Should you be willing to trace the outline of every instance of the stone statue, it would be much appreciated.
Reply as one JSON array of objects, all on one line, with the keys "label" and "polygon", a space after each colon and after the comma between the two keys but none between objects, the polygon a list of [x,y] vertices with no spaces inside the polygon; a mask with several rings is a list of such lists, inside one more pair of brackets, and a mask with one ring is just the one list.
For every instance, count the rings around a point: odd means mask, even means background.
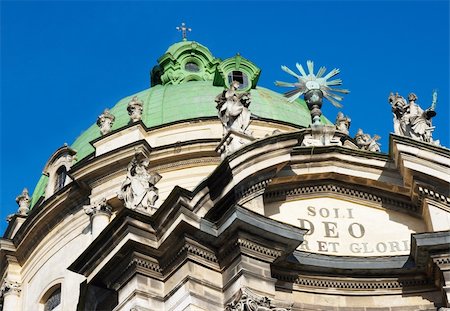
[{"label": "stone statue", "polygon": [[351,119],[347,116],[343,116],[345,115],[341,112],[338,112],[335,123],[336,127],[339,131],[343,132],[348,135],[349,134],[349,130],[351,123]]},{"label": "stone statue", "polygon": [[133,209],[141,209],[146,210],[149,208],[154,208],[155,203],[158,198],[158,189],[155,185],[161,178],[160,174],[152,172],[148,172],[148,168],[149,162],[147,158],[139,161],[135,155],[128,166],[126,179],[123,183],[119,194],[119,198],[123,199],[127,208]]},{"label": "stone statue", "polygon": [[30,197],[27,188],[24,188],[21,194],[16,197],[16,201],[19,206],[18,211],[19,214],[24,216],[28,214],[30,205]]},{"label": "stone statue", "polygon": [[143,101],[138,99],[137,95],[136,97],[135,95],[128,104],[127,109],[129,115],[132,122],[135,122],[141,120],[142,116],[143,108]]},{"label": "stone statue", "polygon": [[437,92],[433,91],[431,107],[424,111],[416,102],[418,98],[413,92],[408,95],[408,103],[401,95],[391,93],[388,100],[391,105],[394,118],[394,133],[398,135],[410,137],[414,139],[439,145],[439,141],[434,141],[432,137],[433,128],[431,120],[436,115],[435,108],[437,101]]},{"label": "stone statue", "polygon": [[104,135],[110,132],[114,121],[115,119],[114,115],[111,114],[108,109],[105,109],[103,113],[98,117],[97,122],[98,127],[99,125],[100,131],[101,132],[103,136]]},{"label": "stone statue", "polygon": [[250,93],[237,93],[240,83],[236,81],[233,81],[229,89],[224,91],[216,97],[215,101],[217,104],[218,114],[219,118],[222,122],[224,130],[224,136],[230,129],[241,133],[248,134],[247,131],[250,121],[250,116],[251,114],[248,108],[251,101]]},{"label": "stone statue", "polygon": [[377,135],[374,135],[373,139],[369,134],[367,134],[363,133],[362,129],[358,129],[355,139],[357,144],[360,149],[366,150],[374,152],[380,152],[380,144],[375,142],[381,138]]}]

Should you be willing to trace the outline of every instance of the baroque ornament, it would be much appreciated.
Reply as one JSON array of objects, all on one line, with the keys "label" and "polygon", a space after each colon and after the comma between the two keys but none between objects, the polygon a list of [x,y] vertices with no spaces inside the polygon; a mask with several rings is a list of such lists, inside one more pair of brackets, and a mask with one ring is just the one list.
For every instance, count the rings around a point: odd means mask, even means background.
[{"label": "baroque ornament", "polygon": [[321,66],[316,75],[314,72],[314,65],[313,61],[307,60],[308,75],[301,64],[297,63],[296,66],[300,73],[300,75],[285,66],[281,66],[282,70],[298,79],[298,83],[292,83],[277,81],[274,83],[278,86],[289,87],[294,87],[295,89],[284,94],[291,103],[302,95],[303,95],[309,109],[310,108],[313,125],[320,125],[321,108],[324,97],[332,103],[336,107],[343,107],[338,101],[342,101],[343,97],[336,94],[337,93],[347,94],[350,92],[346,89],[332,88],[332,86],[337,86],[342,84],[342,80],[338,79],[327,81],[331,78],[339,74],[340,70],[335,68],[325,75],[326,67]]},{"label": "baroque ornament", "polygon": [[266,297],[259,296],[251,292],[245,288],[241,289],[238,295],[235,300],[227,305],[226,311],[287,311],[292,310],[289,308],[282,308],[273,306],[270,299]]},{"label": "baroque ornament", "polygon": [[122,184],[119,196],[124,202],[126,207],[130,209],[137,209],[146,211],[150,208],[154,208],[156,200],[158,199],[158,188],[154,185],[163,177],[155,172],[149,172],[148,170],[149,160],[145,158],[139,161],[135,155],[128,166],[126,179]]},{"label": "baroque ornament", "polygon": [[102,198],[101,200],[91,205],[87,206],[84,207],[84,210],[87,215],[92,216],[93,216],[99,213],[104,213],[110,215],[111,213],[111,208],[107,203],[106,198]]},{"label": "baroque ornament", "polygon": [[418,98],[414,93],[410,93],[408,97],[408,102],[401,96],[397,92],[395,95],[391,93],[388,100],[392,108],[394,127],[394,133],[398,135],[410,137],[414,139],[434,144],[439,146],[439,141],[432,138],[432,133],[434,129],[431,119],[436,116],[435,108],[437,103],[437,91],[433,91],[432,96],[432,102],[430,107],[424,111],[416,102]]},{"label": "baroque ornament", "polygon": [[16,201],[19,206],[18,211],[19,214],[24,216],[28,214],[30,205],[30,197],[27,188],[24,188],[21,194],[16,197]]},{"label": "baroque ornament", "polygon": [[368,134],[363,133],[362,129],[358,129],[357,133],[355,137],[356,142],[359,148],[365,150],[376,152],[380,152],[380,144],[375,141],[380,140],[380,136],[376,135],[375,134],[373,138]]},{"label": "baroque ornament", "polygon": [[343,116],[345,115],[341,112],[338,112],[335,123],[336,127],[339,131],[343,132],[348,135],[349,134],[349,130],[351,123],[351,119],[347,116]]},{"label": "baroque ornament", "polygon": [[11,294],[20,295],[21,291],[21,284],[18,282],[11,281],[6,279],[0,288],[0,296],[5,296],[3,295]]},{"label": "baroque ornament", "polygon": [[143,108],[143,101],[138,99],[137,95],[136,97],[135,95],[128,104],[127,109],[129,115],[132,122],[135,122],[141,120],[142,116]]},{"label": "baroque ornament", "polygon": [[231,130],[238,132],[243,133],[248,135],[247,129],[250,122],[250,116],[251,114],[248,108],[251,102],[251,97],[249,92],[241,93],[237,93],[240,83],[237,81],[233,81],[228,90],[225,90],[216,97],[215,101],[217,104],[216,108],[218,109],[218,116],[223,125],[224,131],[224,136]]},{"label": "baroque ornament", "polygon": [[114,121],[115,119],[114,115],[112,115],[108,109],[105,109],[103,113],[98,117],[97,122],[98,127],[99,125],[100,131],[101,132],[103,136],[104,135],[110,132]]}]

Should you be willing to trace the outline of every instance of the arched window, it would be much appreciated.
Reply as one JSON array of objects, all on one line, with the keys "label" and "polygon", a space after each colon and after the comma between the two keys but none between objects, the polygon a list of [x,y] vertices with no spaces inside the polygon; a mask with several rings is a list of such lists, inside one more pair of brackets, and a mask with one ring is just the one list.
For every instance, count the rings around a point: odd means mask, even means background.
[{"label": "arched window", "polygon": [[65,166],[64,165],[60,167],[59,167],[57,171],[56,172],[55,188],[54,189],[55,192],[63,188],[65,184],[67,174],[67,170]]},{"label": "arched window", "polygon": [[61,284],[57,284],[48,290],[48,291],[44,296],[41,303],[43,304],[43,309],[44,311],[61,310]]},{"label": "arched window", "polygon": [[233,71],[228,74],[228,79],[229,85],[231,85],[233,81],[238,81],[240,84],[239,89],[245,89],[248,87],[249,83],[248,78],[246,74],[240,71]]}]

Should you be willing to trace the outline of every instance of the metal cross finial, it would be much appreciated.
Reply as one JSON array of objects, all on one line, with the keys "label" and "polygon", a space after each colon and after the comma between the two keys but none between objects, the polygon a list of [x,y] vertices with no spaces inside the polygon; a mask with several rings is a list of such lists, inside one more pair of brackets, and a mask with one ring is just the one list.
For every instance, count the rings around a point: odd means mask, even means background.
[{"label": "metal cross finial", "polygon": [[192,29],[185,26],[187,25],[183,22],[182,21],[181,26],[176,27],[177,30],[182,32],[182,40],[185,41],[187,40],[187,31],[192,31]]}]

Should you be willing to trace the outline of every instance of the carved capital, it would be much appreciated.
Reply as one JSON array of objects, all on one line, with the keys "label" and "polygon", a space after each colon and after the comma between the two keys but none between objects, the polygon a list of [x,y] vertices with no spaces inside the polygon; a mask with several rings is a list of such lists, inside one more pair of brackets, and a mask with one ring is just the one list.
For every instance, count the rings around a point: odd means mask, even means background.
[{"label": "carved capital", "polygon": [[30,201],[30,197],[27,188],[24,188],[21,194],[19,194],[16,198],[16,203],[19,205],[18,212],[21,215],[27,215],[28,211],[29,213]]},{"label": "carved capital", "polygon": [[21,284],[18,282],[11,281],[7,279],[6,278],[3,282],[3,283],[0,288],[0,296],[3,296],[11,294],[19,296],[21,292]]},{"label": "carved capital", "polygon": [[106,199],[107,198],[102,198],[101,200],[93,204],[84,207],[84,210],[87,215],[91,216],[91,217],[101,213],[103,214],[107,214],[109,217],[111,214],[111,207],[107,204]]},{"label": "carved capital", "polygon": [[271,299],[263,296],[257,295],[253,293],[247,288],[242,288],[238,293],[235,298],[231,303],[227,304],[226,311],[240,311],[244,310],[253,311],[290,311],[292,308],[279,307],[273,306]]}]

